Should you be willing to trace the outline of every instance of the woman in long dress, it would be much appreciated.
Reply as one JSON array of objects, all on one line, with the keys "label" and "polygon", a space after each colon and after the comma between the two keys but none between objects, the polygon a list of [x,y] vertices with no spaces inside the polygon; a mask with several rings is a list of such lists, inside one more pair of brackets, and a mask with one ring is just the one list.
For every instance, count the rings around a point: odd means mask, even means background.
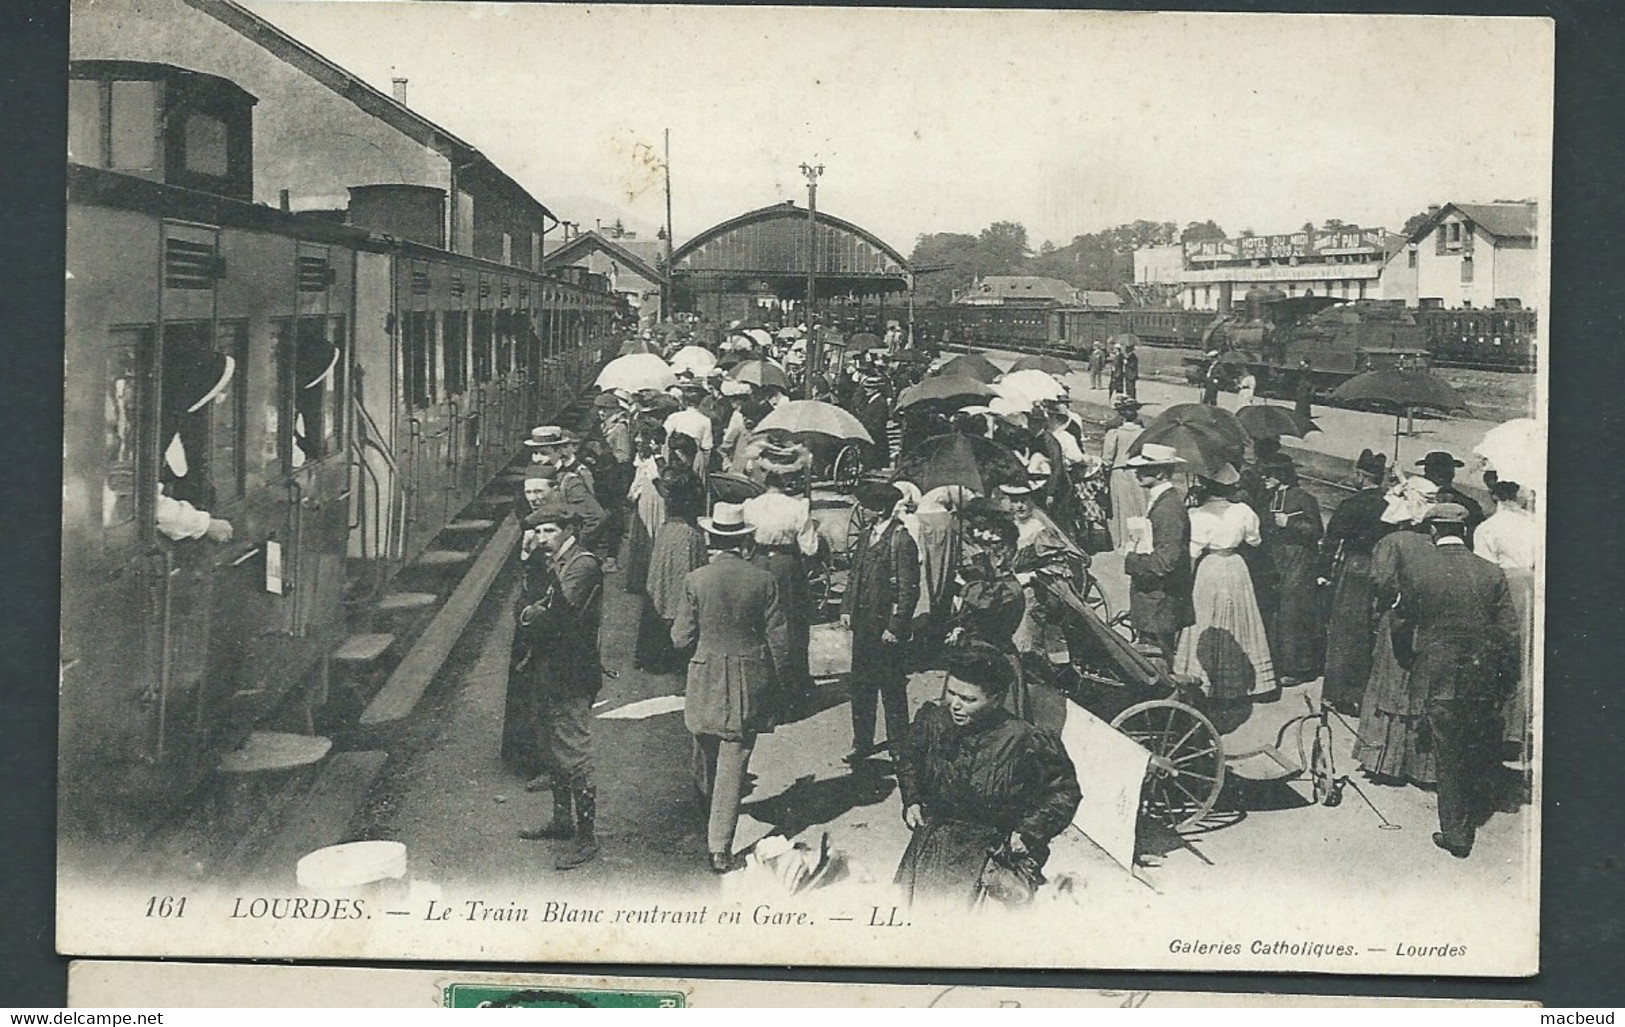
[{"label": "woman in long dress", "polygon": [[636,652],[636,666],[655,673],[677,673],[685,668],[670,640],[670,630],[679,603],[685,593],[685,578],[690,572],[706,563],[706,542],[696,520],[704,508],[704,491],[698,477],[688,465],[679,460],[667,466],[655,484],[664,498],[665,518],[655,536],[646,583],[643,615],[640,620]]},{"label": "woman in long dress", "polygon": [[1342,501],[1330,518],[1321,545],[1320,579],[1333,590],[1328,615],[1322,693],[1323,701],[1346,713],[1358,713],[1371,672],[1376,625],[1371,578],[1371,560],[1374,547],[1393,527],[1381,519],[1388,506],[1380,483],[1387,467],[1384,456],[1366,449],[1355,464],[1360,476],[1360,490]]},{"label": "woman in long dress", "polygon": [[1533,646],[1534,642],[1534,575],[1540,532],[1533,513],[1521,503],[1519,484],[1497,480],[1490,484],[1490,490],[1497,504],[1497,511],[1479,525],[1472,536],[1474,553],[1494,563],[1504,571],[1520,624],[1521,660],[1518,684],[1502,710],[1505,743],[1526,758],[1531,742]]},{"label": "woman in long dress", "polygon": [[1319,677],[1324,656],[1324,622],[1321,616],[1319,591],[1316,579],[1318,548],[1324,529],[1318,502],[1298,485],[1298,475],[1290,459],[1283,457],[1261,466],[1260,471],[1268,497],[1268,519],[1263,521],[1263,548],[1275,570],[1277,591],[1273,617],[1266,621],[1271,649],[1281,686],[1295,686]]},{"label": "woman in long dress", "polygon": [[[1040,884],[1050,841],[1069,824],[1082,798],[1074,767],[1057,735],[1010,714],[1003,705],[1014,674],[1007,658],[987,645],[952,654],[943,699],[923,705],[904,741],[897,771],[905,824],[913,831],[894,878],[910,902],[927,899],[968,907],[984,897],[1019,902]],[[1010,871],[1001,878],[1023,882],[1008,890],[998,889],[984,872],[994,854]]]},{"label": "woman in long dress", "polygon": [[808,586],[807,559],[817,555],[820,545],[819,533],[807,497],[788,495],[788,483],[809,471],[813,457],[806,446],[792,441],[786,445],[762,438],[753,443],[754,455],[747,465],[762,482],[767,491],[742,503],[744,521],[754,529],[755,548],[749,561],[774,575],[788,626],[791,681],[781,683],[781,692],[792,706],[801,702],[810,692],[809,648],[812,604]]},{"label": "woman in long dress", "polygon": [[1361,703],[1361,717],[1353,757],[1373,780],[1395,783],[1407,781],[1430,786],[1438,781],[1433,749],[1421,735],[1425,711],[1419,699],[1411,694],[1409,673],[1398,663],[1392,643],[1393,607],[1397,601],[1401,567],[1418,552],[1432,548],[1431,538],[1420,529],[1422,517],[1437,496],[1437,485],[1419,477],[1409,477],[1390,490],[1383,520],[1396,528],[1381,539],[1372,550],[1370,572],[1374,608],[1378,613],[1370,676]]},{"label": "woman in long dress", "polygon": [[1109,475],[1110,533],[1113,546],[1119,551],[1126,551],[1128,536],[1125,526],[1128,518],[1146,516],[1145,491],[1140,487],[1132,469],[1125,466],[1131,444],[1145,430],[1139,419],[1139,403],[1120,397],[1115,407],[1122,422],[1106,430],[1102,444],[1102,463]]},{"label": "woman in long dress", "polygon": [[645,422],[636,431],[632,481],[627,495],[632,509],[632,521],[629,531],[625,591],[634,594],[641,593],[645,586],[654,535],[664,521],[664,500],[656,485],[665,462],[664,457],[666,432],[659,423]]},{"label": "woman in long dress", "polygon": [[1211,478],[1200,478],[1197,486],[1203,501],[1189,511],[1194,572],[1193,599],[1195,622],[1182,633],[1172,668],[1175,674],[1201,679],[1205,694],[1218,701],[1233,700],[1274,692],[1278,685],[1262,618],[1259,612],[1248,568],[1240,553],[1240,547],[1261,545],[1260,525],[1256,513],[1246,504],[1233,501],[1240,474],[1227,463]]}]

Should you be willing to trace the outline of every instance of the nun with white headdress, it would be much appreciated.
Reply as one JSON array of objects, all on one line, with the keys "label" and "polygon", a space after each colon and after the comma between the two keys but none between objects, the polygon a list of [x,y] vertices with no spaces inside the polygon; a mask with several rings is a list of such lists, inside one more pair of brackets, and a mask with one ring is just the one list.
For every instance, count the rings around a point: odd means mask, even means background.
[{"label": "nun with white headdress", "polygon": [[205,538],[218,542],[230,542],[234,531],[228,520],[212,517],[206,508],[214,506],[214,489],[208,475],[206,437],[209,420],[209,407],[226,399],[235,368],[234,358],[205,345],[166,339],[162,385],[161,430],[165,443],[156,508],[156,528],[166,537],[176,541]]}]

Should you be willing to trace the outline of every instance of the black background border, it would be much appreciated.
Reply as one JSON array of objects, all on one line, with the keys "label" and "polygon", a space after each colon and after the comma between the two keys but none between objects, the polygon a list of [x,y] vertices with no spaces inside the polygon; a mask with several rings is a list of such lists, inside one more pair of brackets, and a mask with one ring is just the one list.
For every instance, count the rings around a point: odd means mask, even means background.
[{"label": "black background border", "polygon": [[[468,970],[529,970],[811,981],[1201,990],[1537,1000],[1553,1006],[1603,1006],[1620,1002],[1619,953],[1625,950],[1625,803],[1614,792],[1625,781],[1622,659],[1625,652],[1625,582],[1621,577],[1621,394],[1625,389],[1621,294],[1620,199],[1625,193],[1619,126],[1625,119],[1625,5],[1602,0],[1492,3],[1199,3],[1165,0],[1154,4],[1090,4],[1097,8],[1317,13],[1484,14],[1550,16],[1557,24],[1551,328],[1559,352],[1551,373],[1548,570],[1545,783],[1540,974],[1524,980],[1365,976],[752,967],[463,965]],[[58,1006],[64,1002],[67,961],[53,952],[55,699],[61,449],[61,361],[67,4],[57,0],[6,0],[0,7],[0,171],[7,230],[0,233],[6,283],[0,346],[0,436],[11,485],[0,528],[0,756],[0,1006]],[[1290,74],[1291,59],[1270,64],[1268,75]],[[1451,125],[1439,123],[1439,145],[1450,145]],[[1190,154],[1192,174],[1201,174],[1200,154]],[[1395,116],[1428,117],[1422,108]]]}]

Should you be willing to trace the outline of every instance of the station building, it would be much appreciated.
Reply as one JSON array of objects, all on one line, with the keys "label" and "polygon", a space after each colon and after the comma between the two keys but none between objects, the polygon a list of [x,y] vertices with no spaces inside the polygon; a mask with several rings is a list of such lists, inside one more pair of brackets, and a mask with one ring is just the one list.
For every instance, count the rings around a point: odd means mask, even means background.
[{"label": "station building", "polygon": [[1456,309],[1519,308],[1537,306],[1541,277],[1537,229],[1538,204],[1531,202],[1499,202],[1487,204],[1451,203],[1432,208],[1429,217],[1391,257],[1383,270],[1383,298],[1402,301],[1409,307]]},{"label": "station building", "polygon": [[[1381,278],[1390,256],[1401,248],[1404,238],[1383,229],[1344,225],[1329,229],[1184,243],[1182,268],[1179,272],[1180,304],[1188,310],[1224,310],[1252,289],[1279,290],[1289,296],[1318,295],[1353,301],[1382,298]],[[1164,275],[1167,269],[1157,265]]]},{"label": "station building", "polygon": [[[665,277],[659,265],[663,262],[662,256],[650,253],[651,247],[634,248],[641,240],[618,235],[614,231],[590,230],[564,239],[544,256],[544,271],[574,267],[604,276],[609,281],[611,290],[624,298],[643,324],[652,324],[664,318],[662,303],[666,285]],[[664,247],[662,239],[655,249]]]},{"label": "station building", "polygon": [[[75,162],[164,180],[166,153],[186,153],[186,161],[210,162],[210,139],[236,138],[205,111],[190,111],[184,125],[161,125],[162,91],[191,71],[228,79],[246,93],[253,112],[251,175],[244,178],[245,200],[296,211],[316,212],[383,234],[526,269],[541,270],[545,236],[558,222],[542,203],[471,144],[407,107],[404,80],[396,80],[393,93],[381,92],[233,0],[100,0],[75,4],[70,39],[70,155]],[[173,132],[186,132],[186,146],[165,146]],[[169,65],[175,73],[155,78],[150,65]]]}]

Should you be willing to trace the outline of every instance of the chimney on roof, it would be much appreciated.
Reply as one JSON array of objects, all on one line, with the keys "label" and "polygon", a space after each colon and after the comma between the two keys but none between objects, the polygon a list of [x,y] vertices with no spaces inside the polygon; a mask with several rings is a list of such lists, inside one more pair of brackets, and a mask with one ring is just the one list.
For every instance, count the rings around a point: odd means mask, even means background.
[{"label": "chimney on roof", "polygon": [[392,94],[394,99],[399,103],[405,105],[407,101],[406,90],[409,79],[402,77],[396,77],[392,79]]},{"label": "chimney on roof", "polygon": [[1430,217],[1439,213],[1442,208],[1440,204],[1430,204],[1428,208],[1428,214]]}]

